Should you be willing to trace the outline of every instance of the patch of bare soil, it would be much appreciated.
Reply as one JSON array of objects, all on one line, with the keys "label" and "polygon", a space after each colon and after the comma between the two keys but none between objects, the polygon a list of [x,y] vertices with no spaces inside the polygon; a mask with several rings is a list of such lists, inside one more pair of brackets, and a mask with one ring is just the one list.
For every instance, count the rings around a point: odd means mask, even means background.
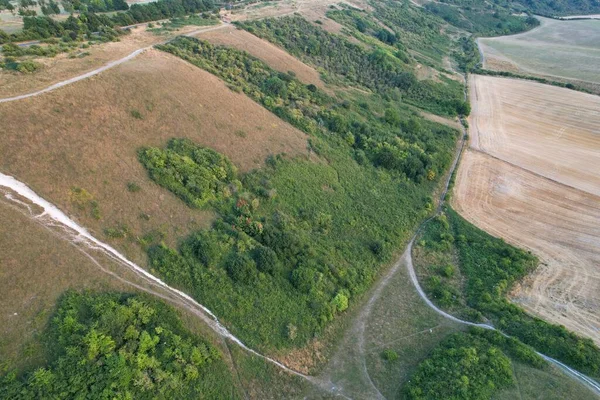
[{"label": "patch of bare soil", "polygon": [[591,338],[600,345],[600,242],[600,197],[555,182],[478,151],[469,150],[464,153],[457,176],[453,206],[465,218],[480,228],[517,246],[529,249],[541,259],[541,266],[512,292],[512,299],[533,314],[554,323],[561,324],[580,334]]},{"label": "patch of bare soil", "polygon": [[[166,241],[171,244],[191,230],[206,226],[212,221],[212,213],[190,209],[182,201],[152,182],[137,158],[137,150],[143,146],[164,146],[171,137],[185,137],[226,154],[243,172],[261,166],[268,155],[282,153],[294,156],[307,154],[306,135],[285,123],[246,96],[229,90],[224,83],[212,75],[173,56],[151,49],[137,58],[94,77],[33,98],[0,104],[3,139],[0,143],[0,168],[4,173],[15,176],[92,231],[100,240],[108,240],[104,232],[106,228],[127,227],[126,238],[110,241],[134,261],[145,266],[145,252],[138,243],[144,236]],[[139,191],[129,189],[131,182],[140,187]]]},{"label": "patch of bare soil", "polygon": [[259,38],[244,30],[238,29],[232,26],[223,29],[201,33],[195,36],[201,39],[206,40],[216,45],[222,45],[232,47],[247,52],[253,56],[263,61],[276,70],[283,72],[291,71],[295,73],[298,79],[307,84],[313,84],[322,88],[324,87],[319,74],[315,69],[305,64],[278,47],[267,41]]}]

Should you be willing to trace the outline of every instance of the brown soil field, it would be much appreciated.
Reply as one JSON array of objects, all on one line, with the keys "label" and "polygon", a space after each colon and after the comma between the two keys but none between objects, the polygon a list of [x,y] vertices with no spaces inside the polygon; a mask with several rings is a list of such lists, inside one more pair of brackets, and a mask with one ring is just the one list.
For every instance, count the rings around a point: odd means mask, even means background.
[{"label": "brown soil field", "polygon": [[453,206],[463,217],[494,236],[501,237],[513,244],[530,250],[540,258],[542,265],[515,290],[511,297],[527,310],[549,321],[563,325],[600,343],[600,223],[600,197],[560,184],[480,152],[469,149],[463,156],[457,177]]},{"label": "brown soil field", "polygon": [[471,143],[472,147],[528,170],[566,185],[600,196],[600,97],[562,88],[521,80],[484,76],[472,75],[470,79],[472,112],[470,120]]},{"label": "brown soil field", "polygon": [[322,88],[325,84],[321,81],[319,73],[313,68],[305,64],[278,47],[265,40],[259,38],[244,30],[240,30],[232,26],[223,29],[201,33],[195,36],[201,39],[206,40],[216,45],[223,45],[245,51],[266,63],[274,69],[283,72],[293,71],[296,75],[298,79],[307,84],[313,84]]},{"label": "brown soil field", "polygon": [[[104,229],[124,224],[131,230],[127,238],[113,240],[113,244],[134,261],[145,266],[145,253],[137,243],[139,237],[152,232],[159,233],[171,244],[191,230],[210,224],[212,213],[190,209],[180,200],[151,181],[137,158],[136,151],[143,146],[164,146],[171,137],[186,137],[225,154],[244,172],[261,166],[269,154],[285,153],[291,156],[307,155],[306,135],[282,121],[246,96],[229,90],[218,78],[171,55],[152,49],[136,58],[101,74],[45,94],[23,100],[0,104],[3,139],[0,143],[0,170],[28,184],[34,190],[88,228],[100,239],[105,239]],[[73,187],[83,188],[90,194],[83,200],[73,194]],[[96,201],[100,212],[99,220],[92,215],[90,199]],[[142,188],[138,193],[127,190],[128,182],[134,182]],[[141,119],[133,116],[132,111],[141,113]]]},{"label": "brown soil field", "polygon": [[598,107],[600,99],[594,96],[541,84],[502,78],[471,76],[470,82],[472,111],[470,119],[470,148],[463,156],[457,175],[453,205],[462,216],[480,228],[515,245],[530,250],[540,258],[541,266],[514,290],[511,297],[528,311],[551,322],[561,324],[600,343],[600,192],[600,144]]}]

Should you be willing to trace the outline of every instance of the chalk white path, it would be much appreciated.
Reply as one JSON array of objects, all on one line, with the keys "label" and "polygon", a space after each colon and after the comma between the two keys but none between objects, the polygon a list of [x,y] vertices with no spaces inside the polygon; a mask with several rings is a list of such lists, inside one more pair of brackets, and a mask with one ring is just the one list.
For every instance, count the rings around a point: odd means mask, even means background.
[{"label": "chalk white path", "polygon": [[[43,210],[39,215],[31,215],[45,224],[52,223],[57,223],[73,232],[73,241],[86,246],[93,250],[100,250],[110,257],[163,289],[167,292],[174,295],[190,308],[194,308],[209,316],[210,321],[209,326],[219,335],[232,341],[245,350],[273,364],[294,375],[307,379],[311,378],[289,368],[277,361],[259,353],[245,345],[242,341],[228,331],[211,311],[185,293],[172,287],[131,261],[111,246],[95,238],[84,228],[71,219],[58,208],[38,195],[26,185],[13,177],[0,173],[0,187],[7,188]],[[25,202],[15,197],[10,191],[4,194],[8,200],[26,206],[32,214],[34,210]]]}]

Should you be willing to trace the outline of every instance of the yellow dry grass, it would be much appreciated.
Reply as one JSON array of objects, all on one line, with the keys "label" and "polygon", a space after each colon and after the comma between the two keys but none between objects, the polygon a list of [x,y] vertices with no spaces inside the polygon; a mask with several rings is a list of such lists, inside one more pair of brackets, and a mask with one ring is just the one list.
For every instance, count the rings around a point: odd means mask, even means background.
[{"label": "yellow dry grass", "polygon": [[[191,230],[210,224],[212,213],[190,209],[179,199],[150,181],[145,170],[137,159],[136,151],[143,146],[164,146],[171,137],[185,137],[226,154],[243,172],[261,166],[269,154],[286,153],[292,156],[307,154],[306,135],[282,121],[243,94],[235,93],[216,77],[169,54],[151,50],[135,59],[94,77],[36,97],[0,105],[3,139],[0,143],[0,170],[28,184],[37,192],[88,228],[99,238],[105,239],[104,229],[124,224],[132,231],[128,238],[114,241],[115,245],[136,262],[145,265],[145,253],[136,242],[137,238],[153,231],[163,232],[166,242],[171,244]],[[88,200],[78,202],[72,191],[73,187],[84,188],[98,202],[101,218],[94,219]],[[134,182],[142,188],[138,193],[127,190],[128,182]],[[134,118],[134,111],[138,111],[142,119]]]},{"label": "yellow dry grass", "polygon": [[600,97],[557,87],[521,80],[472,75],[470,79],[472,112],[470,122],[472,147],[558,182],[600,196],[600,102]]},{"label": "yellow dry grass", "polygon": [[0,358],[12,368],[22,368],[41,361],[43,356],[40,352],[35,339],[43,331],[57,299],[67,289],[113,290],[126,289],[124,285],[102,272],[81,252],[74,246],[65,241],[59,239],[50,231],[24,215],[22,211],[10,205],[1,195],[0,200],[0,285],[0,303],[2,307],[0,314]]},{"label": "yellow dry grass", "polygon": [[291,71],[295,73],[298,79],[307,84],[313,84],[322,88],[324,87],[319,74],[315,69],[305,64],[278,47],[267,41],[259,38],[244,30],[238,29],[232,26],[223,29],[201,33],[195,36],[201,39],[206,40],[216,45],[222,45],[235,48],[239,50],[245,51],[264,62],[274,69],[283,72]]},{"label": "yellow dry grass", "polygon": [[472,76],[470,82],[473,111],[470,120],[471,148],[464,154],[457,176],[453,206],[469,221],[493,235],[500,237],[517,246],[527,248],[540,257],[542,265],[513,291],[512,298],[529,311],[551,322],[561,324],[600,343],[600,169],[600,147],[598,106],[600,99],[589,95],[535,83],[498,78]]}]

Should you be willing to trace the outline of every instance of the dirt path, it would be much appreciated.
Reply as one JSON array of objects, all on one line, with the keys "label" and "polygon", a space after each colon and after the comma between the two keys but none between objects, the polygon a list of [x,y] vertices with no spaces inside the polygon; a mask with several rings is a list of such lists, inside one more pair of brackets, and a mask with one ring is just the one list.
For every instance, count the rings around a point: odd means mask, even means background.
[{"label": "dirt path", "polygon": [[[5,103],[24,99],[36,96],[53,91],[60,88],[74,83],[91,77],[122,64],[136,57],[146,51],[154,47],[154,45],[138,49],[126,56],[117,60],[112,61],[100,67],[88,72],[63,81],[59,82],[40,90],[33,92],[21,95],[0,99],[0,103]],[[225,28],[231,25],[229,24],[224,24],[213,27],[197,29],[184,35],[185,36],[193,36],[203,32],[207,32]],[[161,44],[167,43],[173,39],[162,43]]]},{"label": "dirt path", "polygon": [[[78,244],[91,250],[100,251],[110,258],[133,272],[151,285],[161,289],[165,292],[179,304],[200,317],[219,335],[224,338],[232,341],[248,352],[265,360],[294,375],[310,380],[312,378],[291,369],[277,361],[261,354],[245,345],[242,341],[228,331],[210,310],[185,293],[168,285],[163,281],[132,262],[111,246],[95,238],[84,228],[71,219],[55,206],[38,195],[26,185],[12,177],[0,173],[0,186],[3,190],[6,199],[28,209],[31,217],[46,226],[62,228],[72,243]],[[36,213],[35,209],[41,209],[42,213]]]}]

